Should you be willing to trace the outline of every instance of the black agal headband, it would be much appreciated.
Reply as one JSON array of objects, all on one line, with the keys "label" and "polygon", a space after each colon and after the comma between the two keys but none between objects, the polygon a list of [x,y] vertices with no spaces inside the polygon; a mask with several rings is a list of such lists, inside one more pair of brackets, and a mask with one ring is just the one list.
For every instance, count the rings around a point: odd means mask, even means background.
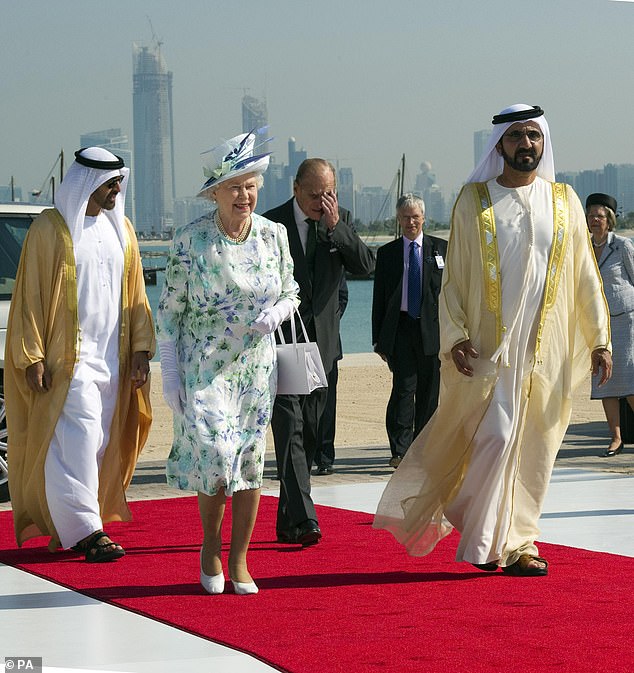
[{"label": "black agal headband", "polygon": [[96,160],[85,157],[80,154],[89,148],[82,148],[74,153],[77,163],[87,167],[106,170],[119,169],[124,167],[124,162],[122,158],[116,155],[116,161],[104,161]]},{"label": "black agal headband", "polygon": [[531,119],[544,115],[544,111],[538,106],[532,106],[531,109],[516,111],[504,114],[495,115],[492,120],[493,125],[505,123],[525,121]]}]

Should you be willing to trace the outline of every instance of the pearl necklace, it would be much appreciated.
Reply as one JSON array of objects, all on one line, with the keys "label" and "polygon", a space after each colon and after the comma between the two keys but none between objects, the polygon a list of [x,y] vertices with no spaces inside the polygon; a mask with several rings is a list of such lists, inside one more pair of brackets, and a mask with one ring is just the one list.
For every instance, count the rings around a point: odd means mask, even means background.
[{"label": "pearl necklace", "polygon": [[607,238],[601,243],[596,243],[593,238],[592,242],[593,246],[596,248],[602,248],[607,242]]},{"label": "pearl necklace", "polygon": [[230,235],[225,228],[221,220],[218,209],[216,210],[215,217],[215,223],[221,234],[227,239],[233,243],[239,244],[244,242],[247,238],[249,234],[251,226],[251,215],[247,220],[243,226],[237,236]]}]

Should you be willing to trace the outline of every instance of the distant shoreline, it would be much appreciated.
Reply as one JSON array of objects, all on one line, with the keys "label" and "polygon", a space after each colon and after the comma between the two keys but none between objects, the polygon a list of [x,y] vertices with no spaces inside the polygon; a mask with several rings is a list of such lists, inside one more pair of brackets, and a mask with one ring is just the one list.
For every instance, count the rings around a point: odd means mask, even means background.
[{"label": "distant shoreline", "polygon": [[[379,246],[388,243],[393,240],[393,237],[389,235],[377,235],[365,236],[361,235],[362,240],[368,245],[372,247]],[[171,243],[171,239],[138,239],[139,246],[143,248],[149,248],[168,247]],[[439,237],[448,240],[450,231],[447,227],[447,229],[429,230],[424,230],[426,234]]]}]

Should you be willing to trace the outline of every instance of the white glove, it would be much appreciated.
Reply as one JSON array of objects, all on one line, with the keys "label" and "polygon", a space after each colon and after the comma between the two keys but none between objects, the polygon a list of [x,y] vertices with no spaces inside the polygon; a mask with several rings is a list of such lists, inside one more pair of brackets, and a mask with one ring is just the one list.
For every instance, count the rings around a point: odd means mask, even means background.
[{"label": "white glove", "polygon": [[292,314],[295,306],[291,299],[283,299],[273,306],[263,310],[257,317],[252,325],[254,329],[263,334],[271,334],[280,326],[282,322],[289,318]]},{"label": "white glove", "polygon": [[183,385],[182,385],[177,363],[176,342],[172,341],[160,341],[158,345],[159,347],[163,395],[166,402],[170,408],[174,413],[182,414],[186,398]]}]

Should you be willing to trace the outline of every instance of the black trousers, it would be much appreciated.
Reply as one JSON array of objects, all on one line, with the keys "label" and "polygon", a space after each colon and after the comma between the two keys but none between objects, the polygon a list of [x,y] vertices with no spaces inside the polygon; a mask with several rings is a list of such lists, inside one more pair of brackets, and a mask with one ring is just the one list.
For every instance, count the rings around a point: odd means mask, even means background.
[{"label": "black trousers", "polygon": [[317,521],[315,509],[310,493],[310,471],[316,449],[318,425],[326,403],[327,389],[321,388],[308,395],[277,395],[274,404],[271,425],[273,434],[280,487],[276,528],[278,533],[293,533],[295,527],[307,520]]},{"label": "black trousers", "polygon": [[332,466],[335,459],[335,448],[334,443],[336,427],[336,414],[338,371],[337,361],[335,361],[331,370],[328,375],[328,389],[325,407],[319,422],[317,436],[316,451],[314,457],[314,464],[318,466]]},{"label": "black trousers", "polygon": [[386,427],[392,456],[403,456],[415,438],[434,413],[438,403],[440,376],[440,363],[437,355],[425,355],[418,321],[411,318],[405,314],[401,314],[396,334],[393,355],[388,358],[388,364],[392,373],[392,389],[386,412]]}]

